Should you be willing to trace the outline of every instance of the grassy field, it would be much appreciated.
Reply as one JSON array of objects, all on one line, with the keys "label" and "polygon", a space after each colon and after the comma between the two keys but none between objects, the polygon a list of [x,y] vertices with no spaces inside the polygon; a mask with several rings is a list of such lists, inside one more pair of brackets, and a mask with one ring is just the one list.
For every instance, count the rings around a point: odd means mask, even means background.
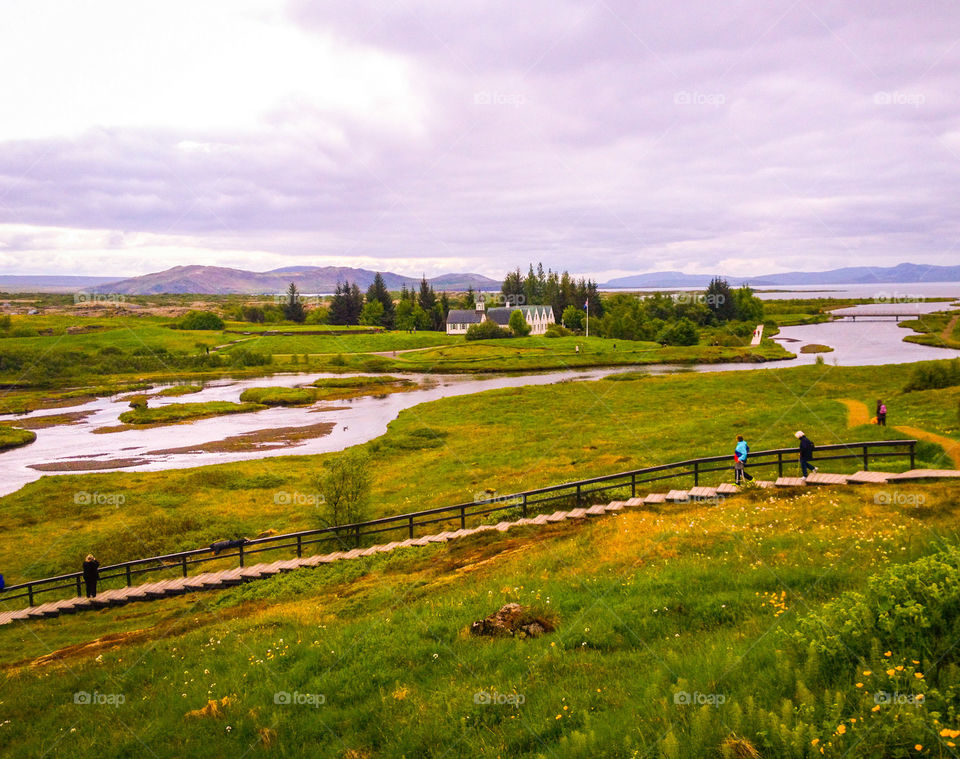
[{"label": "grassy field", "polygon": [[18,447],[31,443],[37,438],[34,432],[5,425],[0,425],[0,450]]},{"label": "grassy field", "polygon": [[960,349],[960,311],[948,311],[925,315],[921,318],[902,322],[901,326],[911,329],[920,334],[907,335],[903,340],[934,347]]},{"label": "grassy field", "polygon": [[[910,486],[899,500],[874,487],[747,495],[716,505],[671,506],[660,511],[636,510],[586,523],[486,534],[448,544],[293,573],[235,589],[1,628],[0,754],[11,757],[229,756],[328,757],[613,757],[800,757],[953,756],[958,723],[958,654],[953,645],[958,622],[957,485]],[[511,602],[519,603],[557,628],[540,638],[476,638],[469,625]]]},{"label": "grassy field", "polygon": [[307,405],[320,400],[342,400],[370,395],[384,395],[417,389],[418,385],[415,381],[389,376],[326,378],[316,380],[311,387],[260,387],[248,388],[241,393],[240,400],[271,406],[288,406]]},{"label": "grassy field", "polygon": [[[573,382],[494,391],[431,402],[402,412],[389,426],[387,434],[362,446],[372,456],[373,517],[468,501],[488,491],[506,493],[695,457],[731,453],[735,434],[745,434],[753,450],[794,446],[793,432],[800,427],[819,445],[855,440],[905,437],[894,426],[906,423],[960,441],[960,388],[901,393],[912,369],[909,365],[875,368],[802,367],[761,371],[647,376],[631,381]],[[294,507],[278,493],[316,493],[324,456],[290,456],[164,472],[120,472],[46,476],[0,499],[0,560],[9,583],[73,570],[90,550],[108,562],[204,546],[217,539],[275,529],[281,532],[322,526],[317,508]],[[882,396],[888,406],[888,427],[848,427],[847,409],[838,399],[856,399],[870,407]],[[122,494],[123,508],[75,504],[76,492]],[[937,445],[921,443],[919,463],[939,467],[953,466]]]},{"label": "grassy field", "polygon": [[240,413],[246,413],[262,410],[268,406],[260,403],[250,402],[236,403],[224,401],[211,401],[200,403],[169,404],[150,408],[136,408],[119,414],[119,421],[129,425],[146,425],[171,424],[224,415]]}]

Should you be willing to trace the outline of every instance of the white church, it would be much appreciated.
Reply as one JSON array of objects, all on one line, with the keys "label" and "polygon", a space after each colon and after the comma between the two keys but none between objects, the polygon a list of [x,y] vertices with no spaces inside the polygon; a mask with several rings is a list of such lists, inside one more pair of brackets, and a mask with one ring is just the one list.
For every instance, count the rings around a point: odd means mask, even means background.
[{"label": "white church", "polygon": [[478,294],[474,309],[450,309],[446,321],[446,333],[454,335],[465,334],[470,325],[482,323],[487,320],[493,321],[503,328],[508,326],[510,317],[514,311],[521,311],[531,330],[530,335],[540,335],[544,334],[548,326],[555,323],[555,319],[552,306],[546,305],[518,306],[497,307],[486,309],[484,294]]}]

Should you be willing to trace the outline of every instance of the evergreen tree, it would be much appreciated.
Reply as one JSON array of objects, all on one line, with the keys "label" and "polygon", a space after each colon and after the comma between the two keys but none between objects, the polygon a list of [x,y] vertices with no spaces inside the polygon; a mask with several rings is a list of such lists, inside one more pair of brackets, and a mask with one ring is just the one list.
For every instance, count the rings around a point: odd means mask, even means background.
[{"label": "evergreen tree", "polygon": [[331,325],[346,325],[350,324],[350,314],[349,289],[346,283],[338,283],[329,308],[328,320]]},{"label": "evergreen tree", "polygon": [[436,296],[432,287],[423,275],[420,285],[418,300],[419,306],[428,314],[432,311],[436,303]]},{"label": "evergreen tree", "polygon": [[349,314],[349,320],[348,324],[353,325],[359,324],[359,319],[363,309],[364,301],[363,293],[356,283],[351,284],[348,292]]},{"label": "evergreen tree", "polygon": [[282,307],[284,316],[287,320],[302,324],[306,318],[306,313],[302,303],[302,299],[296,287],[295,283],[291,282],[287,291],[287,297]]},{"label": "evergreen tree", "polygon": [[715,277],[710,283],[706,291],[706,303],[717,322],[725,322],[736,318],[736,307],[732,292],[727,281],[719,277]]},{"label": "evergreen tree", "polygon": [[525,297],[524,282],[523,275],[518,267],[516,270],[507,274],[502,284],[501,291],[506,305],[521,305]]},{"label": "evergreen tree", "polygon": [[377,271],[373,282],[366,292],[366,300],[368,304],[374,301],[378,301],[382,306],[382,314],[380,324],[388,329],[392,329],[394,325],[395,309],[392,297],[386,287],[382,275]]}]

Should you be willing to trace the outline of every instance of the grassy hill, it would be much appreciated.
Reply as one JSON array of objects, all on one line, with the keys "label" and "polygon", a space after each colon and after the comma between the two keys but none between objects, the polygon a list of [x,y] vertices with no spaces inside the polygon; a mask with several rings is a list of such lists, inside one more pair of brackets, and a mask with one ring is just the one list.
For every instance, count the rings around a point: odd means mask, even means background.
[{"label": "grassy hill", "polygon": [[[898,493],[872,487],[748,494],[716,505],[671,506],[660,511],[634,510],[582,524],[483,534],[449,544],[294,573],[224,591],[0,629],[0,754],[11,757],[227,756],[328,757],[452,757],[953,756],[960,685],[954,644],[960,616],[956,523],[960,485],[900,486]],[[556,630],[537,638],[477,638],[469,626],[510,601],[550,621]]]}]

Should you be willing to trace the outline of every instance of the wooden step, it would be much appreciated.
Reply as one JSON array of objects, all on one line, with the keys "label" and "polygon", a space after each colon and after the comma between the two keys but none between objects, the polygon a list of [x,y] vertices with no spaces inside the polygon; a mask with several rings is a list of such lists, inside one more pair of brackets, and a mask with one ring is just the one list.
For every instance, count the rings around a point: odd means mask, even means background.
[{"label": "wooden step", "polygon": [[717,489],[715,488],[700,486],[690,488],[689,495],[693,500],[702,500],[715,498],[717,495]]},{"label": "wooden step", "polygon": [[800,477],[780,477],[774,482],[775,487],[781,488],[794,487],[802,487],[806,484],[804,479]]},{"label": "wooden step", "polygon": [[960,478],[960,471],[956,470],[928,469],[916,469],[888,476],[887,482],[905,481],[903,482],[936,479]]},{"label": "wooden step", "polygon": [[682,503],[690,500],[690,496],[689,491],[672,489],[666,494],[665,499],[667,502],[676,503]]},{"label": "wooden step", "polygon": [[567,513],[567,519],[578,519],[585,518],[587,514],[587,508],[577,508],[572,510]]},{"label": "wooden step", "polygon": [[847,484],[848,476],[839,474],[815,472],[806,476],[806,485],[840,485]]},{"label": "wooden step", "polygon": [[765,489],[774,487],[774,482],[765,480],[759,480],[755,479],[752,484],[758,487]]},{"label": "wooden step", "polygon": [[568,518],[568,512],[562,511],[557,511],[547,517],[547,521],[551,523],[563,521]]},{"label": "wooden step", "polygon": [[548,522],[548,514],[541,514],[533,519],[533,523],[538,525],[542,525]]},{"label": "wooden step", "polygon": [[886,484],[889,477],[893,476],[893,473],[874,471],[858,471],[857,473],[847,476],[847,484]]},{"label": "wooden step", "polygon": [[627,500],[624,505],[626,506],[633,507],[640,506],[644,504],[644,499],[641,497],[634,497]]},{"label": "wooden step", "polygon": [[666,500],[667,494],[663,493],[651,493],[643,498],[643,504],[663,504]]},{"label": "wooden step", "polygon": [[716,489],[717,495],[725,496],[737,494],[741,491],[735,484],[726,482],[719,485]]},{"label": "wooden step", "polygon": [[625,502],[616,502],[609,504],[605,508],[606,513],[614,513],[623,510],[628,504]]}]

